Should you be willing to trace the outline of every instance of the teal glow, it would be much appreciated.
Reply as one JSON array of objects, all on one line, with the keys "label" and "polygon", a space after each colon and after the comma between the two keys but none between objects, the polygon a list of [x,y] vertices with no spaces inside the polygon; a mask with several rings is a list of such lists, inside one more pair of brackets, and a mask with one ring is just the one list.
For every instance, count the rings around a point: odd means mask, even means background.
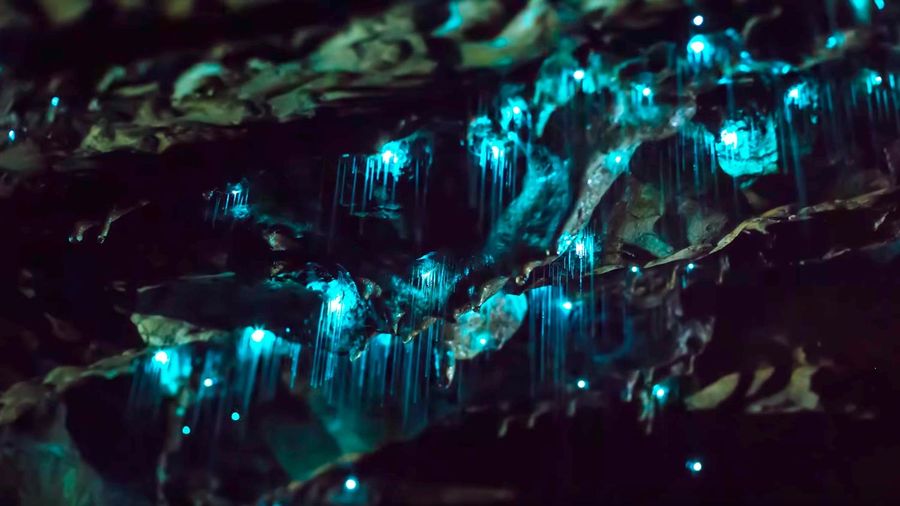
[{"label": "teal glow", "polygon": [[388,333],[381,333],[375,335],[373,339],[375,343],[381,346],[386,347],[390,346],[392,343],[392,335]]},{"label": "teal glow", "polygon": [[561,304],[562,308],[567,311],[571,311],[573,308],[573,303],[569,301],[566,301]]},{"label": "teal glow", "polygon": [[585,78],[585,73],[583,69],[578,69],[573,72],[573,77],[576,81],[580,81]]},{"label": "teal glow", "polygon": [[650,87],[646,87],[646,85],[642,90],[642,95],[645,97],[650,97],[652,93],[652,91]]},{"label": "teal glow", "polygon": [[885,4],[884,0],[873,0],[875,1],[875,5],[878,10],[883,10],[885,6]]},{"label": "teal glow", "polygon": [[716,145],[716,154],[719,165],[725,173],[732,177],[770,174],[778,171],[778,159],[779,153],[775,126],[771,117],[751,117],[725,121]]},{"label": "teal glow", "polygon": [[691,459],[686,462],[686,468],[694,474],[698,473],[703,470],[703,465],[701,461],[697,459]]},{"label": "teal glow", "polygon": [[159,351],[158,351],[154,354],[153,359],[157,362],[164,365],[168,363],[169,361],[169,357],[168,353],[162,350],[161,350]]},{"label": "teal glow", "polygon": [[637,266],[631,266],[630,268],[630,272],[634,273],[638,273],[640,272],[640,268]]},{"label": "teal glow", "polygon": [[355,476],[350,476],[345,480],[344,484],[344,488],[349,491],[352,491],[357,489],[359,485],[358,481]]},{"label": "teal glow", "polygon": [[453,1],[448,5],[450,14],[445,23],[436,29],[434,33],[435,35],[440,36],[448,34],[456,31],[462,27],[464,19],[458,1]]},{"label": "teal glow", "polygon": [[54,96],[53,98],[52,96],[50,103],[52,107],[56,107],[59,105],[60,101],[59,97]]},{"label": "teal glow", "polygon": [[689,47],[692,52],[696,54],[700,54],[704,52],[707,46],[706,43],[706,37],[698,35],[691,39],[689,43]]},{"label": "teal glow", "polygon": [[239,421],[241,417],[239,413],[236,411],[235,411],[231,413],[230,417],[232,421]]},{"label": "teal glow", "polygon": [[588,382],[584,379],[579,379],[576,383],[577,388],[584,390],[588,388]]},{"label": "teal glow", "polygon": [[696,267],[697,266],[693,263],[689,263],[686,268],[688,272],[689,272],[695,269]]},{"label": "teal glow", "polygon": [[262,342],[265,336],[265,331],[262,329],[257,329],[252,332],[251,337],[252,340],[257,343]]},{"label": "teal glow", "polygon": [[16,134],[15,130],[9,130],[7,135],[10,142],[14,142],[16,139]]},{"label": "teal glow", "polygon": [[828,37],[826,41],[826,49],[833,49],[843,45],[845,38],[842,33],[837,33]]},{"label": "teal glow", "polygon": [[652,391],[652,395],[657,399],[661,401],[665,400],[668,394],[668,388],[662,385],[654,385]]},{"label": "teal glow", "polygon": [[205,378],[203,381],[203,386],[208,388],[213,386],[214,382],[215,381],[211,378]]},{"label": "teal glow", "polygon": [[704,18],[702,15],[698,15],[694,17],[692,21],[694,25],[699,27],[700,26],[704,23]]},{"label": "teal glow", "polygon": [[182,428],[182,434],[186,436],[190,434],[191,433],[191,429],[189,426],[185,425]]},{"label": "teal glow", "polygon": [[338,296],[333,298],[329,302],[328,307],[329,311],[334,312],[340,312],[343,307],[342,300],[342,296]]},{"label": "teal glow", "polygon": [[698,34],[692,37],[689,41],[687,46],[688,50],[688,62],[695,66],[702,66],[710,64],[713,62],[714,54],[714,47],[706,36]]}]

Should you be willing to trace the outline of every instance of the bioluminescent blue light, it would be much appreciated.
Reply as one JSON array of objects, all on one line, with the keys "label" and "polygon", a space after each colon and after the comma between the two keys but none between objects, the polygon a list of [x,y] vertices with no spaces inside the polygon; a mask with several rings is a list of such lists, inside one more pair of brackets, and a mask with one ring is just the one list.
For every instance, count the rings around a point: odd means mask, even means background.
[{"label": "bioluminescent blue light", "polygon": [[334,312],[338,312],[343,308],[342,299],[339,295],[338,297],[332,298],[329,302],[328,307],[329,311]]},{"label": "bioluminescent blue light", "polygon": [[646,87],[645,85],[642,90],[642,95],[645,97],[650,97],[652,93],[652,91],[650,87]]},{"label": "bioluminescent blue light", "polygon": [[873,74],[870,78],[870,80],[871,84],[875,86],[879,86],[883,83],[883,79],[881,75],[879,74]]},{"label": "bioluminescent blue light", "polygon": [[652,395],[656,398],[661,401],[665,399],[668,394],[668,390],[665,386],[661,385],[654,385],[652,391]]},{"label": "bioluminescent blue light", "polygon": [[487,339],[485,338],[480,338],[479,341],[480,345],[485,346],[487,343]]},{"label": "bioluminescent blue light", "polygon": [[703,470],[703,465],[701,461],[696,459],[691,459],[686,462],[687,469],[693,473],[698,473]]},{"label": "bioluminescent blue light", "polygon": [[561,304],[561,306],[562,308],[567,311],[571,311],[573,308],[573,303],[569,301],[566,301]]},{"label": "bioluminescent blue light", "polygon": [[879,10],[883,10],[885,6],[885,4],[884,0],[874,0],[876,8]]},{"label": "bioluminescent blue light", "polygon": [[697,266],[693,263],[689,263],[686,267],[687,271],[689,272],[695,269],[696,267]]},{"label": "bioluminescent blue light", "polygon": [[14,142],[16,139],[16,134],[15,130],[9,130],[7,136],[10,142]]},{"label": "bioluminescent blue light", "polygon": [[189,426],[185,425],[182,428],[182,434],[184,435],[188,435],[191,433],[191,429]]},{"label": "bioluminescent blue light", "polygon": [[53,98],[52,96],[50,103],[52,107],[56,107],[59,105],[60,101],[59,97],[54,96]]},{"label": "bioluminescent blue light", "polygon": [[729,130],[722,130],[720,135],[721,141],[724,145],[728,147],[735,148],[738,146],[738,136],[736,132]]},{"label": "bioluminescent blue light", "polygon": [[833,49],[843,45],[845,37],[842,33],[837,33],[829,36],[826,40],[826,48]]},{"label": "bioluminescent blue light", "polygon": [[231,413],[230,417],[232,421],[239,421],[241,417],[239,413],[240,412],[235,411]]},{"label": "bioluminescent blue light", "polygon": [[262,329],[257,329],[252,332],[251,337],[252,340],[257,343],[262,342],[265,336],[265,331]]},{"label": "bioluminescent blue light", "polygon": [[583,69],[578,69],[573,72],[573,77],[576,81],[580,81],[585,78],[585,73]]},{"label": "bioluminescent blue light", "polygon": [[640,272],[640,268],[637,266],[631,266],[630,268],[630,272],[633,273],[638,273]]},{"label": "bioluminescent blue light", "polygon": [[794,86],[789,90],[788,95],[790,98],[795,99],[799,99],[800,95],[800,91],[798,87]]},{"label": "bioluminescent blue light", "polygon": [[621,163],[622,161],[622,156],[620,155],[616,155],[614,158],[615,163]]},{"label": "bioluminescent blue light", "polygon": [[692,20],[692,21],[694,25],[699,27],[700,26],[704,23],[704,17],[701,15],[696,15]]},{"label": "bioluminescent blue light", "polygon": [[704,40],[705,39],[695,38],[689,43],[689,47],[693,53],[698,54],[703,53],[706,48],[706,44]]},{"label": "bioluminescent blue light", "polygon": [[358,488],[359,484],[357,479],[353,476],[347,477],[344,483],[344,488],[349,491],[352,491]]},{"label": "bioluminescent blue light", "polygon": [[396,155],[393,154],[391,150],[386,150],[381,154],[382,162],[385,164],[391,163],[391,161],[395,159]]},{"label": "bioluminescent blue light", "polygon": [[577,388],[584,390],[588,388],[588,382],[584,379],[578,379],[576,383]]},{"label": "bioluminescent blue light", "polygon": [[211,378],[205,378],[203,381],[203,386],[208,388],[213,386],[214,382],[215,381]]},{"label": "bioluminescent blue light", "polygon": [[575,244],[575,252],[576,256],[580,257],[584,257],[586,253],[586,247],[583,241],[577,241]]},{"label": "bioluminescent blue light", "polygon": [[286,327],[285,329],[285,333],[291,333],[291,329],[290,327]]},{"label": "bioluminescent blue light", "polygon": [[157,362],[164,365],[168,363],[169,361],[169,357],[168,353],[162,350],[161,350],[159,351],[158,351],[154,354],[153,359]]}]

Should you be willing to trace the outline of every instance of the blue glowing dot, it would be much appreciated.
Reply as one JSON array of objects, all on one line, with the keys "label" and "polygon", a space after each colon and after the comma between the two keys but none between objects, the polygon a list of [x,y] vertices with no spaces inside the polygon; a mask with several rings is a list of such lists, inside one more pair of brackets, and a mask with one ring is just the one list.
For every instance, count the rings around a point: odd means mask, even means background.
[{"label": "blue glowing dot", "polygon": [[644,87],[642,90],[642,95],[645,97],[649,97],[652,93],[652,92],[651,88],[647,87]]},{"label": "blue glowing dot", "polygon": [[618,155],[614,158],[614,161],[617,163],[621,163],[622,159],[622,156]]},{"label": "blue glowing dot", "polygon": [[704,18],[702,15],[698,15],[694,17],[692,21],[694,25],[699,27],[700,26],[704,23]]},{"label": "blue glowing dot", "polygon": [[168,363],[169,361],[169,357],[167,352],[161,350],[159,351],[158,351],[154,354],[153,359],[157,362],[164,365]]},{"label": "blue glowing dot", "polygon": [[587,381],[583,379],[579,379],[576,383],[577,388],[584,390],[588,387],[588,383]]},{"label": "blue glowing dot", "polygon": [[241,417],[240,418],[240,414],[236,411],[235,411],[231,413],[230,417],[232,421],[239,421]]},{"label": "blue glowing dot", "polygon": [[696,267],[697,266],[693,263],[689,263],[686,268],[688,270],[686,271],[691,271],[695,269]]},{"label": "blue glowing dot", "polygon": [[660,400],[662,400],[667,396],[668,390],[667,388],[661,385],[654,385],[652,392],[653,396]]},{"label": "blue glowing dot", "polygon": [[7,135],[10,142],[14,142],[16,139],[16,134],[15,130],[9,130]]},{"label": "blue glowing dot", "polygon": [[698,473],[703,470],[703,465],[701,461],[697,460],[690,460],[686,462],[686,467],[693,473]]},{"label": "blue glowing dot", "polygon": [[871,78],[871,83],[876,86],[882,85],[883,81],[883,77],[878,74],[873,74]]},{"label": "blue glowing dot", "polygon": [[573,72],[573,78],[577,81],[578,81],[582,80],[585,76],[585,72],[581,69],[578,69]]},{"label": "blue glowing dot", "polygon": [[252,340],[257,343],[262,342],[265,336],[265,331],[261,329],[257,329],[252,332],[251,337]]},{"label": "blue glowing dot", "polygon": [[353,476],[347,477],[344,483],[344,488],[349,491],[352,491],[358,488],[359,484],[357,479]]},{"label": "blue glowing dot", "polygon": [[521,108],[518,106],[514,106],[513,108],[513,112],[516,116],[517,115],[521,114]]},{"label": "blue glowing dot", "polygon": [[394,155],[393,154],[390,150],[387,150],[382,153],[382,159],[383,163],[387,164],[390,163],[390,162]]},{"label": "blue glowing dot", "polygon": [[800,95],[800,91],[798,86],[794,86],[789,90],[788,95],[791,99],[799,99]]},{"label": "blue glowing dot", "polygon": [[885,1],[883,0],[874,0],[875,2],[876,8],[879,10],[883,10],[885,6]]},{"label": "blue glowing dot", "polygon": [[695,40],[689,43],[689,47],[691,51],[697,54],[703,53],[706,47],[705,43],[701,40]]},{"label": "blue glowing dot", "polygon": [[337,312],[341,310],[343,306],[342,305],[342,300],[340,296],[334,298],[329,301],[329,311],[333,312]]},{"label": "blue glowing dot", "polygon": [[749,59],[751,58],[751,54],[747,51],[741,51],[740,56],[743,59]]},{"label": "blue glowing dot", "polygon": [[573,303],[569,301],[566,301],[562,303],[562,308],[567,311],[569,311],[573,309]]},{"label": "blue glowing dot", "polygon": [[185,425],[182,428],[182,434],[184,435],[188,435],[191,433],[191,429],[189,426]]},{"label": "blue glowing dot", "polygon": [[492,154],[493,158],[498,159],[500,158],[500,148],[497,146],[492,146],[491,151],[492,149]]},{"label": "blue glowing dot", "polygon": [[59,97],[53,96],[55,97],[52,97],[50,102],[52,107],[56,107],[59,105],[60,101]]},{"label": "blue glowing dot", "polygon": [[291,328],[290,327],[286,327],[285,329],[285,333],[289,333],[291,332]]},{"label": "blue glowing dot", "polygon": [[237,195],[241,193],[242,192],[238,189],[235,189],[234,191],[233,189],[231,193],[236,196]]},{"label": "blue glowing dot", "polygon": [[203,386],[208,387],[212,387],[214,383],[213,379],[211,378],[205,378],[203,381]]},{"label": "blue glowing dot", "polygon": [[630,268],[630,272],[634,273],[638,273],[640,270],[641,269],[637,266],[631,266]]},{"label": "blue glowing dot", "polygon": [[479,341],[480,345],[484,346],[485,345],[487,344],[487,339],[485,338],[480,338]]}]

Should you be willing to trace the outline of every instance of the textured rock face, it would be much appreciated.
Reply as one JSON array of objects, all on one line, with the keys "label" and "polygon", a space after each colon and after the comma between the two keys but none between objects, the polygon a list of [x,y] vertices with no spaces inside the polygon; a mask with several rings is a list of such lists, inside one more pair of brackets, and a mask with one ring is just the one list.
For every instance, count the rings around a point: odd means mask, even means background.
[{"label": "textured rock face", "polygon": [[0,505],[582,503],[728,502],[739,496],[753,503],[896,502],[900,495],[886,471],[900,454],[894,432],[900,269],[898,5],[877,0],[782,1],[468,0],[395,2],[236,0],[0,2],[0,238]]}]

